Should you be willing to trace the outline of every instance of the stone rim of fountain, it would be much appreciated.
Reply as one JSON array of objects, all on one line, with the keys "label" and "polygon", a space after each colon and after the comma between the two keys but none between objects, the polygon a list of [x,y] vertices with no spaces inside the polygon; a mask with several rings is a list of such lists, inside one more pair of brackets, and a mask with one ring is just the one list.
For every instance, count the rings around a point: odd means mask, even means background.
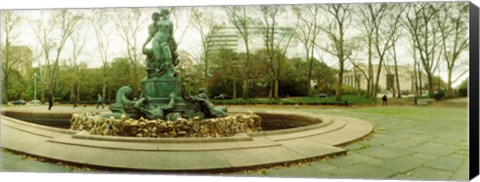
[{"label": "stone rim of fountain", "polygon": [[[226,170],[252,167],[265,166],[326,156],[346,153],[345,149],[336,147],[362,138],[373,131],[373,126],[368,122],[359,119],[346,117],[311,114],[283,111],[267,111],[265,112],[255,112],[260,115],[277,114],[286,116],[294,114],[304,117],[312,117],[324,120],[321,123],[297,128],[287,129],[281,132],[269,131],[240,134],[230,137],[208,138],[150,138],[103,136],[94,136],[87,133],[55,128],[29,123],[2,115],[2,147],[15,151],[56,160],[95,166],[136,170],[181,171]],[[16,133],[15,136],[36,134],[39,138],[30,142],[26,141],[14,142],[15,138],[8,133]],[[117,153],[107,161],[102,158],[112,151]],[[75,155],[87,155],[77,153],[82,150],[90,154],[86,159]],[[134,153],[151,155],[150,160],[140,157]],[[185,164],[193,161],[200,161],[191,166]],[[120,157],[129,154],[130,161]],[[175,153],[184,153],[184,158]],[[171,164],[162,164],[166,159]],[[146,161],[141,164],[134,161]],[[343,136],[348,132],[351,136]],[[66,151],[58,151],[54,149],[61,149]],[[167,155],[173,159],[165,158]]]}]

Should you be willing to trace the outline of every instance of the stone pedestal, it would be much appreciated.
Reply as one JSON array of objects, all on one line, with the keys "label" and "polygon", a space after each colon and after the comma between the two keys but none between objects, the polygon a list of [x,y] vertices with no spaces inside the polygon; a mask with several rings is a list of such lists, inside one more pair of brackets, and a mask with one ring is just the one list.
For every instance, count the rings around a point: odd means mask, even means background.
[{"label": "stone pedestal", "polygon": [[141,81],[141,90],[144,97],[151,103],[157,105],[167,105],[171,101],[169,96],[171,93],[175,93],[175,101],[174,108],[169,110],[184,111],[188,108],[182,96],[182,89],[181,82],[179,77],[169,78],[163,78],[155,77],[153,78],[146,78]]}]

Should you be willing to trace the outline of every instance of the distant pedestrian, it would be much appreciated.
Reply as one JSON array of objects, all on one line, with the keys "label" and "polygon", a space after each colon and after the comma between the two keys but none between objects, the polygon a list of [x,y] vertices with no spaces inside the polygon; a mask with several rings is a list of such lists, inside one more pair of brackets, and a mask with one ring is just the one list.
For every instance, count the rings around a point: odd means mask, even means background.
[{"label": "distant pedestrian", "polygon": [[48,103],[49,105],[48,110],[52,110],[51,109],[53,106],[53,101],[54,95],[53,97],[53,92],[50,92],[48,96]]},{"label": "distant pedestrian", "polygon": [[387,105],[387,96],[385,95],[381,98],[382,100],[382,105]]},{"label": "distant pedestrian", "polygon": [[73,109],[74,109],[79,106],[77,106],[78,101],[76,96],[74,94],[72,97],[73,105]]},{"label": "distant pedestrian", "polygon": [[104,109],[103,98],[100,94],[98,94],[97,101],[97,108],[96,106],[97,110],[101,104],[102,108],[103,109]]}]

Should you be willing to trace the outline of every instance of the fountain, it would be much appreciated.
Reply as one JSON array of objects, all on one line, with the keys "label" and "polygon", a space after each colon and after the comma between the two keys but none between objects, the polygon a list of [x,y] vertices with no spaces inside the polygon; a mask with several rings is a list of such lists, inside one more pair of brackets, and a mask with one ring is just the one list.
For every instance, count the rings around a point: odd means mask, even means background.
[{"label": "fountain", "polygon": [[[215,107],[209,100],[205,89],[201,89],[196,96],[188,95],[181,81],[181,75],[175,68],[180,62],[176,49],[177,45],[172,34],[173,30],[172,23],[168,18],[169,11],[164,9],[159,13],[153,13],[152,18],[153,22],[149,27],[149,35],[143,46],[143,52],[146,56],[146,65],[147,77],[141,80],[141,97],[136,100],[131,100],[127,97],[132,91],[132,87],[124,86],[117,91],[115,103],[111,104],[109,108],[112,112],[101,116],[93,114],[74,114],[71,121],[71,130],[86,130],[93,134],[148,137],[176,137],[183,136],[198,137],[207,136],[211,137],[226,136],[232,136],[236,134],[260,130],[261,120],[259,116],[254,114],[241,114],[227,115],[227,107]],[[146,45],[152,41],[152,49],[147,49]]]},{"label": "fountain", "polygon": [[[1,148],[50,159],[85,165],[133,170],[166,171],[228,171],[252,167],[269,166],[339,154],[345,154],[346,150],[338,147],[364,137],[373,131],[373,126],[368,122],[355,118],[286,111],[287,110],[246,112],[240,113],[229,113],[226,107],[217,107],[210,102],[204,89],[194,96],[187,94],[181,82],[181,75],[174,69],[179,62],[176,52],[176,45],[172,35],[172,26],[168,18],[168,9],[152,15],[153,22],[149,27],[149,36],[143,47],[143,53],[147,56],[146,63],[147,77],[141,80],[141,96],[134,100],[127,99],[133,88],[126,86],[117,91],[115,103],[110,105],[111,113],[60,113],[50,112],[45,114],[18,110],[3,110],[1,126]],[[68,126],[69,129],[40,125],[35,123],[44,123],[51,124],[54,118],[56,125]],[[144,48],[152,40],[152,49]],[[33,123],[24,121],[30,119]]]}]

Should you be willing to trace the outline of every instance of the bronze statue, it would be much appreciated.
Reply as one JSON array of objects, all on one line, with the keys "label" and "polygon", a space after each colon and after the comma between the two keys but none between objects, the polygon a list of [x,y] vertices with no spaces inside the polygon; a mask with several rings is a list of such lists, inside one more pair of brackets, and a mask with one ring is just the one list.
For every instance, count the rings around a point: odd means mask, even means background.
[{"label": "bronze statue", "polygon": [[[200,118],[223,117],[227,115],[227,107],[215,107],[208,99],[207,93],[205,89],[201,89],[197,96],[190,96],[184,91],[184,87],[181,83],[181,75],[175,69],[179,62],[178,55],[176,51],[177,47],[173,34],[173,24],[169,19],[169,11],[163,8],[160,13],[156,12],[152,14],[152,22],[148,27],[148,36],[142,47],[142,51],[146,56],[146,63],[147,77],[141,80],[141,94],[139,99],[129,100],[126,96],[133,91],[129,86],[124,86],[117,91],[116,99],[116,103],[110,105],[111,114],[105,114],[104,117],[127,118],[138,118],[159,119],[172,121],[176,121],[181,118]],[[151,50],[145,47],[151,42],[152,46]]]},{"label": "bronze statue", "polygon": [[[159,14],[156,12],[152,14],[152,24],[149,25],[148,30],[149,35],[142,47],[143,52],[147,57],[147,71],[150,77],[153,73],[156,75],[164,75],[167,77],[173,77],[176,72],[174,66],[178,65],[178,56],[176,52],[177,46],[176,42],[173,35],[173,23],[168,19],[169,11],[166,9],[162,9]],[[152,49],[146,49],[146,45],[152,41]]]}]

